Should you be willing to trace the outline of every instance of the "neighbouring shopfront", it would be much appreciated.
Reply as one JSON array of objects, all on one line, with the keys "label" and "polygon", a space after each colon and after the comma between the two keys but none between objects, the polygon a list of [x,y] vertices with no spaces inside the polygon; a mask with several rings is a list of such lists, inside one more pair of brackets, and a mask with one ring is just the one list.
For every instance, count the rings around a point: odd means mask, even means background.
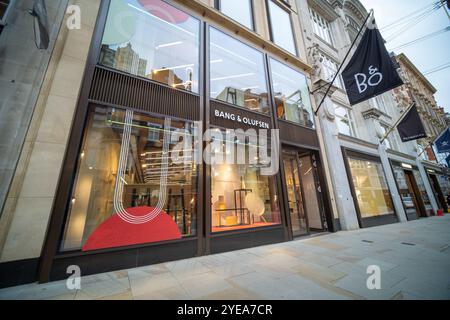
[{"label": "neighbouring shopfront", "polygon": [[419,170],[416,166],[405,163],[400,163],[395,161],[391,161],[392,167],[398,188],[408,220],[414,220],[420,218],[424,218],[433,215],[433,209],[420,174]]},{"label": "neighbouring shopfront", "polygon": [[[64,278],[69,265],[79,265],[85,274],[121,269],[289,240],[296,236],[317,232],[335,230],[326,186],[306,75],[268,53],[255,48],[252,44],[163,1],[158,1],[116,0],[103,3],[80,97],[44,249],[39,277],[41,281]],[[392,204],[388,201],[381,184],[372,192],[387,202],[374,212],[363,207],[364,216],[388,214]],[[268,129],[279,129],[279,142],[270,133],[266,137],[261,132]],[[241,151],[245,154],[242,161],[237,161]]]},{"label": "neighbouring shopfront", "polygon": [[450,181],[448,175],[440,169],[426,167],[427,174],[436,199],[438,202],[440,208],[446,212],[449,210],[449,206],[446,200],[448,195],[450,194]]},{"label": "neighbouring shopfront", "polygon": [[343,152],[346,163],[347,172],[358,216],[360,227],[368,227],[398,222],[391,195],[381,161],[380,159],[374,156],[343,148]]}]

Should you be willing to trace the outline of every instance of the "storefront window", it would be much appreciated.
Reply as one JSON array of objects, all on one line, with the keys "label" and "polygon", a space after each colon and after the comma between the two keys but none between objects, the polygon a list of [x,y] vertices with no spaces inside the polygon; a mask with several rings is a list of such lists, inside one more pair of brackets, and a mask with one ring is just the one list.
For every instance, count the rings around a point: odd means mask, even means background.
[{"label": "storefront window", "polygon": [[212,99],[216,99],[255,111],[265,113],[269,113],[269,107],[263,55],[262,53],[227,35],[211,27],[210,32],[210,94]]},{"label": "storefront window", "polygon": [[273,0],[268,0],[268,6],[269,18],[271,30],[272,37],[272,41],[276,44],[294,55],[298,54],[297,53],[295,46],[294,34],[293,31],[290,14]]},{"label": "storefront window", "polygon": [[247,139],[234,141],[234,151],[227,150],[229,144],[225,138],[225,133],[223,133],[222,146],[222,150],[218,149],[212,149],[212,156],[223,156],[232,152],[236,160],[238,153],[238,147],[247,154],[245,163],[241,164],[231,164],[227,161],[211,165],[211,176],[212,232],[219,232],[277,225],[281,223],[280,212],[277,190],[276,176],[267,176],[263,175],[261,170],[265,165],[255,157],[255,161],[250,161],[250,149],[257,150],[258,146],[250,143]]},{"label": "storefront window", "polygon": [[192,160],[192,141],[184,138],[191,134],[193,127],[192,123],[151,117],[120,109],[96,107],[91,109],[80,158],[65,230],[61,247],[61,251],[78,250],[86,251],[179,239],[196,234],[196,216],[198,175],[197,167]]},{"label": "storefront window", "polygon": [[425,208],[426,211],[429,216],[433,215],[433,208],[431,204],[431,202],[428,196],[425,185],[422,179],[420,172],[417,170],[413,170],[413,174],[418,188],[421,195],[421,198],[424,204]]},{"label": "storefront window", "polygon": [[250,29],[253,29],[253,17],[251,0],[219,0],[219,7],[220,11],[227,15],[236,21],[240,23]]},{"label": "storefront window", "polygon": [[407,216],[409,217],[413,215],[420,216],[420,212],[417,212],[416,207],[415,200],[415,196],[413,193],[412,186],[409,185],[408,179],[403,168],[397,166],[393,166],[393,169],[398,187],[399,191]]},{"label": "storefront window", "polygon": [[112,0],[110,6],[102,42],[102,46],[100,58],[100,64],[112,68],[169,85],[176,88],[199,93],[199,39],[200,21],[160,0]]},{"label": "storefront window", "polygon": [[373,161],[357,159],[349,157],[349,164],[360,212],[362,218],[367,218],[393,214],[395,213],[394,208],[386,180],[381,163]]},{"label": "storefront window", "polygon": [[450,182],[448,177],[444,175],[439,175],[437,176],[438,178],[439,185],[441,188],[441,190],[445,198],[449,195],[450,195]]},{"label": "storefront window", "polygon": [[277,117],[280,119],[289,121],[312,128],[314,128],[313,115],[309,93],[306,76],[283,64],[273,59],[270,59],[271,68],[276,106]]}]

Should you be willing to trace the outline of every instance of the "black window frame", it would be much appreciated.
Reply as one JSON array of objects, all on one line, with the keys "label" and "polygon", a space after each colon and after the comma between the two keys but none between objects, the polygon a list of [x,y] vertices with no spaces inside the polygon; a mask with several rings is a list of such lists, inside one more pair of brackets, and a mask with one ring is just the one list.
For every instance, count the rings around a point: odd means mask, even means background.
[{"label": "black window frame", "polygon": [[251,15],[250,19],[251,23],[251,28],[234,19],[234,18],[225,13],[221,10],[221,1],[223,0],[214,0],[214,5],[215,9],[219,11],[231,19],[235,22],[249,30],[256,32],[256,26],[254,6],[254,0],[248,0],[250,5],[250,11]]},{"label": "black window frame", "polygon": [[[292,11],[289,9],[285,7],[287,7],[291,8],[291,5],[287,3],[283,0],[265,0],[266,9],[267,15],[267,19],[269,31],[270,41],[276,45],[276,46],[293,55],[297,57],[298,59],[300,56],[296,38],[295,33],[292,15]],[[290,52],[290,51],[285,48],[282,47],[274,41],[274,37],[273,30],[271,14],[270,9],[270,2],[271,2],[275,5],[276,5],[286,12],[289,16],[292,34],[295,53]]]}]

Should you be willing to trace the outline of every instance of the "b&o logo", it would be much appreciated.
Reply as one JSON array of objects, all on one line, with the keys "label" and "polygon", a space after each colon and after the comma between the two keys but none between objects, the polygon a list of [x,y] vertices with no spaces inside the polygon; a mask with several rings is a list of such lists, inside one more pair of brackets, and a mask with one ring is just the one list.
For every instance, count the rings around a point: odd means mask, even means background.
[{"label": "b&o logo", "polygon": [[382,82],[383,78],[383,74],[377,71],[379,69],[372,66],[368,67],[369,74],[367,75],[363,73],[359,73],[355,74],[355,78],[359,93],[361,94],[365,92],[369,87],[373,87],[377,86]]}]

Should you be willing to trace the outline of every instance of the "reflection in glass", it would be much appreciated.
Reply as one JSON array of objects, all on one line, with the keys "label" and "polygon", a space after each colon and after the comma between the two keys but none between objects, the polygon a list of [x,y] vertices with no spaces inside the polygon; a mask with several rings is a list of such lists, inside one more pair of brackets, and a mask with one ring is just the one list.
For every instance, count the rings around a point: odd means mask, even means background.
[{"label": "reflection in glass", "polygon": [[250,29],[253,29],[253,18],[251,0],[220,0],[220,11],[227,15],[238,22]]},{"label": "reflection in glass", "polygon": [[432,216],[434,213],[434,211],[427,193],[426,188],[421,176],[420,172],[417,170],[413,170],[413,174],[418,188],[421,195],[421,198],[425,207],[426,212],[428,216]]},{"label": "reflection in glass", "polygon": [[271,27],[272,37],[273,42],[282,48],[286,50],[296,56],[296,50],[295,46],[294,35],[292,27],[290,15],[287,11],[283,9],[277,4],[273,0],[269,0],[269,10]]},{"label": "reflection in glass", "polygon": [[313,115],[306,77],[302,73],[298,72],[283,64],[273,59],[270,59],[276,107],[277,115],[279,119],[287,120],[302,125],[312,128],[314,127],[313,119]]},{"label": "reflection in glass", "polygon": [[365,160],[356,159],[349,157],[349,164],[361,215],[362,218],[367,218],[391,214],[395,213],[391,197],[381,163]]},{"label": "reflection in glass", "polygon": [[[249,156],[251,153],[249,149],[257,150],[258,146],[249,143],[248,138],[244,141],[237,140],[227,143],[223,137],[223,143],[218,142],[223,147],[212,150],[212,157],[222,157],[233,152],[236,160],[238,146],[244,146],[247,156],[244,164],[228,164],[232,161],[227,161],[222,164],[211,164],[211,176],[212,232],[219,232],[269,226],[280,224],[281,222],[277,191],[276,176],[265,176],[261,174],[261,170],[265,165],[260,163],[259,159],[256,156],[254,161],[250,161]],[[229,151],[229,145],[234,145],[234,151]],[[238,163],[238,161],[233,161],[233,163]]]},{"label": "reflection in glass", "polygon": [[[126,112],[121,109],[96,107],[91,110],[81,154],[64,234],[61,250],[80,250],[92,235],[108,220],[117,214],[117,202],[129,212],[141,208],[156,208],[163,194],[165,194],[162,204],[163,214],[181,236],[196,235],[196,215],[198,171],[191,157],[192,146],[185,147],[180,154],[184,161],[173,161],[172,157],[164,156],[164,146],[172,151],[179,141],[173,130],[185,130],[186,134],[193,131],[191,123],[172,120],[170,126],[165,125],[164,119],[156,118],[133,113]],[[159,236],[164,237],[165,230],[158,229],[161,225],[156,226]],[[119,235],[126,241],[134,235]],[[166,188],[162,190],[161,183],[166,178]],[[164,171],[168,176],[161,177]],[[120,234],[119,228],[115,233]],[[172,137],[169,141],[166,136]],[[116,189],[120,186],[120,192]]]},{"label": "reflection in glass", "polygon": [[296,153],[286,152],[283,156],[283,162],[285,171],[286,183],[286,188],[288,197],[290,218],[291,218],[291,225],[294,236],[298,236],[307,233],[307,224],[303,201],[303,197],[300,183],[299,167],[298,158]]},{"label": "reflection in glass", "polygon": [[102,41],[102,47],[100,57],[100,64],[142,77],[148,78],[177,88],[198,93],[199,69],[199,32],[200,24],[198,20],[160,0],[113,0],[108,11],[108,16]]},{"label": "reflection in glass", "polygon": [[214,28],[210,28],[210,91],[211,98],[223,101],[258,112],[268,113],[269,109],[268,98],[263,55],[262,53],[223,33]]},{"label": "reflection in glass", "polygon": [[410,186],[407,175],[402,167],[394,166],[393,165],[393,169],[397,183],[399,192],[407,215],[408,217],[415,216],[420,216],[420,213],[417,211],[416,207],[414,191],[412,190],[412,186]]}]

